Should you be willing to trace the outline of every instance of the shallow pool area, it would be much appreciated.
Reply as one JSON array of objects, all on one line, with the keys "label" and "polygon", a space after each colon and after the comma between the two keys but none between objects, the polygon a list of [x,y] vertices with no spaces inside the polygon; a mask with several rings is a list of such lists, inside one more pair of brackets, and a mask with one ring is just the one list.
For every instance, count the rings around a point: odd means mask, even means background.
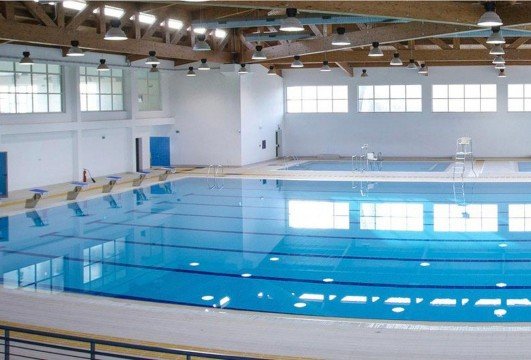
[{"label": "shallow pool area", "polygon": [[530,244],[531,190],[525,183],[445,183],[341,182],[241,179],[221,178],[214,187],[210,178],[189,178],[85,201],[0,218],[0,249],[3,287],[53,293],[65,292],[207,307],[315,316],[425,321],[530,322],[531,248]]},{"label": "shallow pool area", "polygon": [[388,161],[370,162],[367,164],[364,162],[354,162],[347,160],[322,160],[318,161],[308,161],[286,167],[285,170],[328,171],[350,171],[362,169],[366,171],[379,171],[402,172],[444,172],[450,166],[451,162],[423,161]]}]

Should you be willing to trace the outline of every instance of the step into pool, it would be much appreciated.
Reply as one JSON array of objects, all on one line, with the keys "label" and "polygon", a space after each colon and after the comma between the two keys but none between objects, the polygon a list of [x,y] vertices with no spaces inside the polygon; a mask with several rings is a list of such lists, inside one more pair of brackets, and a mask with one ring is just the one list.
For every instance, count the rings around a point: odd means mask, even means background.
[{"label": "step into pool", "polygon": [[55,293],[67,292],[90,295],[216,308],[313,316],[449,322],[531,322],[531,186],[522,183],[392,183],[188,178],[176,181],[12,216],[0,218],[1,283],[4,288]]}]

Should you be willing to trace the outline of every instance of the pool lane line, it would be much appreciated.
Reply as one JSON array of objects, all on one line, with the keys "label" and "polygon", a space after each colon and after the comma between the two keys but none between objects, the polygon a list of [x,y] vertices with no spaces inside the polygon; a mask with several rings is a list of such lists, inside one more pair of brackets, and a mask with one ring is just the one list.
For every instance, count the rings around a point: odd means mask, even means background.
[{"label": "pool lane line", "polygon": [[[140,269],[152,271],[157,271],[188,274],[230,278],[239,279],[243,281],[252,280],[263,280],[281,282],[293,282],[300,283],[319,284],[324,286],[333,285],[367,287],[392,288],[423,289],[446,289],[469,290],[522,290],[531,289],[531,285],[508,285],[504,287],[499,287],[495,285],[449,285],[427,284],[406,284],[384,283],[368,283],[364,282],[335,280],[330,283],[326,283],[321,279],[305,279],[286,277],[278,277],[262,275],[253,275],[247,278],[243,278],[240,273],[226,273],[200,270],[184,269],[168,267],[127,263],[121,263],[114,261],[102,260],[93,263],[105,265],[109,265],[127,268]],[[4,250],[0,252],[10,252],[28,256],[41,257],[48,259],[58,258],[56,256],[34,253],[27,253]],[[63,260],[84,263],[85,259],[64,255]]]},{"label": "pool lane line", "polygon": [[137,224],[122,222],[111,222],[99,220],[96,223],[107,225],[135,227],[155,228],[164,229],[184,231],[207,232],[213,233],[236,234],[267,236],[274,236],[293,237],[335,239],[365,241],[392,241],[415,242],[435,242],[469,243],[471,242],[475,243],[482,242],[492,243],[509,242],[524,243],[531,242],[531,238],[525,239],[484,239],[480,240],[474,239],[470,240],[448,239],[433,239],[429,238],[409,239],[385,238],[362,238],[346,236],[322,235],[310,235],[300,234],[278,233],[255,232],[247,231],[221,230],[192,228],[169,226],[159,225]]},{"label": "pool lane line", "polygon": [[[319,254],[307,254],[272,251],[249,250],[239,249],[229,249],[201,246],[166,244],[160,244],[151,242],[129,241],[120,241],[127,244],[164,247],[165,248],[172,248],[196,250],[201,250],[219,252],[228,252],[252,254],[269,255],[295,257],[321,258],[330,259],[364,260],[377,261],[392,261],[415,262],[421,262],[425,261],[430,262],[470,263],[522,263],[531,262],[531,259],[502,259],[498,260],[492,259],[457,259],[435,258],[424,258],[420,259],[416,258],[384,257],[357,256],[347,255],[343,256],[339,255]],[[116,239],[111,239],[91,237],[84,237],[72,235],[65,235],[57,234],[52,236],[67,238],[71,238],[83,240],[91,240],[104,242],[113,241]]]}]

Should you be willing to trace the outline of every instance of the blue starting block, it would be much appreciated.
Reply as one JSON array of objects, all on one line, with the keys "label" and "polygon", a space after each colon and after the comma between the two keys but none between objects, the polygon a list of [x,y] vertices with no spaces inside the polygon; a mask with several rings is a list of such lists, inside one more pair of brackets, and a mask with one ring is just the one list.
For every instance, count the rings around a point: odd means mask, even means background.
[{"label": "blue starting block", "polygon": [[143,182],[147,175],[150,174],[150,171],[138,171],[139,177],[133,181],[133,186],[140,186],[142,182]]},{"label": "blue starting block", "polygon": [[26,209],[30,209],[34,208],[42,197],[44,195],[49,192],[47,191],[49,190],[34,188],[36,189],[30,189],[29,191],[33,193],[33,196],[29,199],[27,199],[25,203],[25,207]]},{"label": "blue starting block", "polygon": [[83,188],[89,184],[85,182],[81,182],[75,181],[70,183],[73,185],[74,185],[74,189],[71,191],[67,192],[67,200],[75,200]]},{"label": "blue starting block", "polygon": [[159,181],[163,181],[167,180],[167,179],[170,174],[174,174],[176,168],[172,167],[162,167],[159,169],[163,171],[163,173],[159,175]]},{"label": "blue starting block", "polygon": [[102,191],[104,193],[110,193],[115,185],[116,185],[117,181],[121,179],[121,177],[119,176],[108,176],[105,178],[109,181],[108,184],[104,185]]}]

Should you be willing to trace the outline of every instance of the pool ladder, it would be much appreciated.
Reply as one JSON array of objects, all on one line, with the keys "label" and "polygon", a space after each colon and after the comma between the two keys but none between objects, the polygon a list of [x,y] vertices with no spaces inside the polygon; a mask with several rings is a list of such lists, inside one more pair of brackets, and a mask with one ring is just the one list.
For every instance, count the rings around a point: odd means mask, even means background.
[{"label": "pool ladder", "polygon": [[287,156],[283,157],[283,170],[287,170],[288,166],[288,163],[292,161],[298,161],[300,160],[298,156],[294,155],[290,155],[292,156]]},{"label": "pool ladder", "polygon": [[[213,165],[209,165],[207,175],[207,182],[209,189],[223,189],[224,185],[223,179],[222,178],[224,175],[224,166],[219,164],[217,165],[211,164]],[[210,181],[213,180],[213,182]]]}]

